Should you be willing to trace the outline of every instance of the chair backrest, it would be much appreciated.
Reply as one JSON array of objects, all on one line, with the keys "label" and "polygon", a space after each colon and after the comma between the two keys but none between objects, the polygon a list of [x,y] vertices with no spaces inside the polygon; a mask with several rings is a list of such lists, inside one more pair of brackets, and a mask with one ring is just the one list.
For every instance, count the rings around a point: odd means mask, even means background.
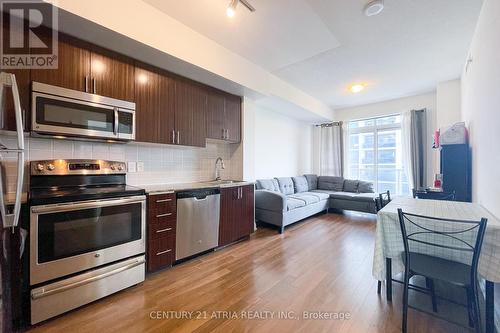
[{"label": "chair backrest", "polygon": [[391,200],[390,192],[388,189],[388,191],[380,193],[379,192],[379,197],[377,201],[376,199],[376,203],[378,210],[379,210],[386,206]]},{"label": "chair backrest", "polygon": [[457,192],[454,191],[450,192],[416,192],[414,195],[415,198],[422,199],[444,200],[450,201],[454,201],[456,197],[456,193]]},{"label": "chair backrest", "polygon": [[405,262],[409,264],[410,256],[410,252],[430,255],[446,259],[463,263],[471,266],[471,281],[475,283],[477,276],[477,271],[478,263],[487,223],[487,219],[483,218],[479,221],[459,220],[439,218],[413,214],[403,212],[402,209],[398,209],[398,213],[400,225],[404,246]]}]

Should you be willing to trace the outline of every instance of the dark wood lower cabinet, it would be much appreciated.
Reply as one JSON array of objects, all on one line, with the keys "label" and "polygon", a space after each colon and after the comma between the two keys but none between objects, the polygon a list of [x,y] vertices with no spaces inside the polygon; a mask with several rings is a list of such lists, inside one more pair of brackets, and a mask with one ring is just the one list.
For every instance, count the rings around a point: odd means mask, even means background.
[{"label": "dark wood lower cabinet", "polygon": [[[167,193],[169,194],[149,195],[147,201],[148,212],[147,229],[147,262],[148,272],[154,272],[165,267],[171,266],[175,262],[176,236],[176,197],[175,193]],[[223,188],[220,191],[221,197],[219,233],[219,246],[224,246],[235,242],[250,235],[254,230],[254,185],[246,185],[237,187]]]},{"label": "dark wood lower cabinet", "polygon": [[221,189],[221,207],[219,233],[219,246],[225,246],[250,235],[254,229],[254,185],[246,185],[237,187],[225,188]]},{"label": "dark wood lower cabinet", "polygon": [[175,260],[176,238],[176,198],[175,193],[168,193],[170,194],[149,195],[147,200],[148,204],[147,237],[147,262],[148,272],[153,272],[165,267],[172,265]]}]

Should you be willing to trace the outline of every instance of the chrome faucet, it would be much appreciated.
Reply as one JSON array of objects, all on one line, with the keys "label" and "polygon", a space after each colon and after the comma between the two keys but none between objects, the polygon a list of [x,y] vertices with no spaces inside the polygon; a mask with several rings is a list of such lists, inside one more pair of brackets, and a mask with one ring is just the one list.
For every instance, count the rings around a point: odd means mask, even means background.
[{"label": "chrome faucet", "polygon": [[[223,159],[220,157],[218,157],[215,162],[215,179],[216,181],[220,181],[221,179],[220,175],[220,171],[221,169],[225,169],[225,167]],[[220,162],[220,169],[219,166],[219,160]]]}]

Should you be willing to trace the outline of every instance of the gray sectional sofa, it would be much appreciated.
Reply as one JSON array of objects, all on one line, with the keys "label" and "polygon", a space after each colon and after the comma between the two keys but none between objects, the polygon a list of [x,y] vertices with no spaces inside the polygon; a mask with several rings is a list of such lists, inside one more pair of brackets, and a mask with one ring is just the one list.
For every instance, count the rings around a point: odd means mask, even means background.
[{"label": "gray sectional sofa", "polygon": [[374,193],[372,183],[356,180],[348,180],[341,177],[305,175],[297,177],[288,177],[257,180],[255,196],[255,208],[256,220],[277,226],[282,233],[284,227],[313,215],[330,209],[339,210],[353,210],[362,212],[377,213],[376,199],[378,195]]}]

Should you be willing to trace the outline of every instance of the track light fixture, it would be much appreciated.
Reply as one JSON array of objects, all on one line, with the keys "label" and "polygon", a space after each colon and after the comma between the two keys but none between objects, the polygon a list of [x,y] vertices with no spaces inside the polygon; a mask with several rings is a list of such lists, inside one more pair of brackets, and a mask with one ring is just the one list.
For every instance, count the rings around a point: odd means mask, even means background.
[{"label": "track light fixture", "polygon": [[255,9],[248,1],[244,0],[230,0],[230,1],[226,10],[226,13],[228,17],[232,17],[234,16],[236,12],[236,8],[238,4],[239,3],[240,3],[247,8],[250,12],[254,12],[256,10]]}]

